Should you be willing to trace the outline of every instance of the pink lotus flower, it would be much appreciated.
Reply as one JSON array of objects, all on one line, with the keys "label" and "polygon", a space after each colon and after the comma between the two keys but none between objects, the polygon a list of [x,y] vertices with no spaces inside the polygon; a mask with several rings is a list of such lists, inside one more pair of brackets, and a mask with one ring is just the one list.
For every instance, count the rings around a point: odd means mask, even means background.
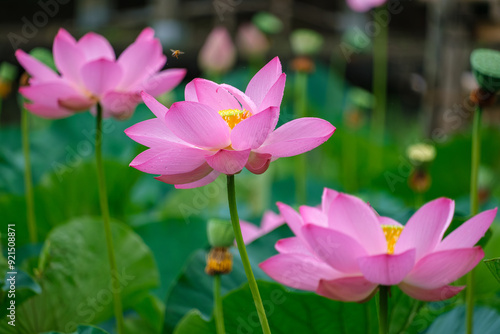
[{"label": "pink lotus flower", "polygon": [[386,2],[386,0],[348,0],[347,3],[352,10],[360,12],[365,12],[373,8],[380,6]]},{"label": "pink lotus flower", "polygon": [[200,67],[203,71],[211,73],[224,73],[231,69],[234,65],[236,60],[236,50],[229,33],[225,27],[215,27],[208,36],[199,54],[198,61]]},{"label": "pink lotus flower", "polygon": [[248,222],[240,221],[240,225],[244,242],[245,244],[249,244],[255,240],[267,234],[285,223],[285,221],[282,216],[270,211],[264,213],[260,226],[260,227]]},{"label": "pink lotus flower", "polygon": [[250,23],[246,23],[241,25],[238,30],[237,37],[237,44],[241,54],[249,58],[258,57],[264,57],[270,47],[270,44],[267,38],[254,24]]},{"label": "pink lotus flower", "polygon": [[371,207],[359,198],[325,188],[321,208],[302,206],[298,213],[285,204],[278,203],[281,214],[296,236],[278,241],[276,245],[279,254],[263,262],[259,265],[270,277],[283,284],[299,289],[314,291],[328,298],[344,301],[363,301],[369,299],[376,291],[379,285],[398,285],[401,290],[413,298],[426,301],[435,301],[451,298],[465,287],[448,285],[473,269],[484,256],[483,249],[474,246],[487,230],[495,217],[497,209],[485,211],[470,219],[443,239],[443,235],[452,221],[455,203],[450,199],[440,198],[430,202],[419,209],[404,226],[389,218],[378,216]]},{"label": "pink lotus flower", "polygon": [[145,103],[157,117],[134,125],[125,131],[130,138],[150,148],[137,156],[129,165],[143,172],[162,175],[156,178],[166,183],[175,184],[177,188],[190,188],[203,186],[215,180],[221,173],[231,175],[238,173],[245,167],[254,174],[260,174],[266,171],[271,161],[281,157],[289,157],[309,151],[326,141],[333,133],[335,129],[329,122],[316,118],[300,118],[287,123],[275,130],[279,116],[279,108],[283,96],[286,76],[282,71],[280,60],[276,57],[265,66],[252,78],[244,93],[231,86],[202,79],[195,79],[186,86],[185,93],[186,101],[174,103],[169,110],[146,93],[142,94]]},{"label": "pink lotus flower", "polygon": [[171,90],[181,82],[186,73],[186,69],[171,69],[159,72],[166,62],[166,57],[162,52],[162,47],[158,39],[154,38],[154,29],[146,28],[128,48],[116,60],[113,48],[103,36],[90,32],[77,41],[65,29],[60,29],[54,41],[53,48],[54,60],[59,74],[21,50],[16,51],[16,58],[31,76],[30,85],[19,89],[21,94],[33,103],[26,103],[26,108],[33,113],[46,118],[62,118],[90,108],[95,114],[95,104],[100,103],[103,108],[103,116],[124,119],[130,117],[140,101],[140,92],[145,91],[156,96]]}]

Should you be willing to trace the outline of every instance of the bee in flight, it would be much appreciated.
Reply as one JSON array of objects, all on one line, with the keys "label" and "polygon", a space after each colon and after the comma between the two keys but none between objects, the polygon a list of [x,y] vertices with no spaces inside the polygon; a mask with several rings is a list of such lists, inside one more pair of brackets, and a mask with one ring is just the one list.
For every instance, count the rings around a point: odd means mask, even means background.
[{"label": "bee in flight", "polygon": [[179,56],[180,55],[185,53],[179,50],[176,50],[170,49],[171,53],[172,51],[172,56],[176,58],[177,60]]}]

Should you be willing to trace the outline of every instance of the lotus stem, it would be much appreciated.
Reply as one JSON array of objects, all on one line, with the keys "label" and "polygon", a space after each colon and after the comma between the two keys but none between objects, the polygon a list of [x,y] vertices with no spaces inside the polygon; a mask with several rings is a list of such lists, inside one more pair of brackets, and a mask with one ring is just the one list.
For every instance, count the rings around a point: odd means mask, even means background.
[{"label": "lotus stem", "polygon": [[[344,114],[344,100],[345,78],[347,66],[346,65],[346,60],[341,56],[337,58],[334,53],[331,58],[326,98],[326,114],[334,112],[337,114]],[[342,149],[342,159],[344,186],[347,191],[351,193],[357,191],[357,180],[356,171],[357,165],[356,142],[356,137],[351,137],[350,132],[343,131],[341,139]],[[338,74],[338,81],[335,85],[335,75]]]},{"label": "lotus stem", "polygon": [[118,279],[118,273],[116,259],[114,251],[110,218],[107,193],[102,158],[102,108],[98,103],[97,107],[96,128],[95,143],[96,159],[99,196],[101,211],[103,220],[107,251],[110,267],[111,282],[114,305],[114,312],[116,320],[116,328],[118,334],[124,334],[124,321],[120,291],[117,287],[121,284]]},{"label": "lotus stem", "polygon": [[228,201],[232,225],[233,225],[234,233],[240,255],[251,292],[256,308],[262,329],[263,334],[270,334],[271,332],[266,316],[265,311],[255,278],[251,266],[243,239],[237,209],[235,190],[235,186],[234,175],[227,175],[227,183]]},{"label": "lotus stem", "polygon": [[357,181],[357,147],[356,143],[357,137],[348,130],[343,132],[343,137],[341,138],[342,152],[342,159],[343,183],[346,190],[350,193],[356,192],[358,188]]},{"label": "lotus stem", "polygon": [[221,294],[221,275],[217,274],[214,277],[214,309],[216,328],[216,333],[219,334],[225,334],[225,330],[223,312],[223,308]]},{"label": "lotus stem", "polygon": [[[372,154],[370,161],[373,166],[373,170],[376,174],[381,168],[383,157],[383,141],[385,129],[386,106],[387,98],[387,82],[388,60],[388,25],[378,21],[380,29],[374,37],[373,53],[373,92],[375,100],[371,125],[371,135],[373,143],[380,145],[380,149],[371,150]],[[375,9],[380,12],[385,10],[385,5]],[[383,16],[376,15],[375,17],[379,17]]]},{"label": "lotus stem", "polygon": [[25,167],[24,172],[25,189],[27,222],[29,237],[31,243],[35,243],[38,241],[36,220],[35,216],[34,201],[33,182],[30,158],[29,129],[29,112],[23,107],[21,102],[21,110],[22,142]]},{"label": "lotus stem", "polygon": [[[308,74],[300,71],[295,72],[295,80],[294,84],[295,94],[294,104],[295,116],[298,118],[307,116],[307,88]],[[306,178],[307,174],[305,155],[302,154],[295,157],[295,184],[296,202],[305,204],[307,200],[306,188],[307,182]]]},{"label": "lotus stem", "polygon": [[420,192],[414,192],[415,194],[415,209],[417,210],[425,204],[424,193]]},{"label": "lotus stem", "polygon": [[[330,115],[333,111],[334,113],[339,114],[343,112],[344,98],[345,80],[346,68],[347,68],[345,59],[341,56],[336,58],[335,53],[333,53],[330,62],[330,67],[328,77],[326,96],[325,113]],[[336,76],[338,76],[338,82],[336,82]]]},{"label": "lotus stem", "polygon": [[379,285],[379,334],[387,334],[388,332],[388,300],[389,288],[391,287],[381,285],[380,287]]},{"label": "lotus stem", "polygon": [[[479,210],[478,179],[480,159],[480,155],[481,135],[480,131],[481,127],[481,120],[482,108],[478,105],[474,114],[472,138],[471,172],[470,195],[470,205],[471,217],[477,214]],[[474,305],[475,301],[474,296],[474,270],[471,270],[466,277],[466,334],[473,334],[473,323]]]},{"label": "lotus stem", "polygon": [[473,125],[472,144],[471,167],[471,181],[470,206],[471,216],[476,215],[479,210],[478,181],[480,158],[481,132],[480,134],[481,120],[482,108],[478,106],[475,113],[474,118]]}]

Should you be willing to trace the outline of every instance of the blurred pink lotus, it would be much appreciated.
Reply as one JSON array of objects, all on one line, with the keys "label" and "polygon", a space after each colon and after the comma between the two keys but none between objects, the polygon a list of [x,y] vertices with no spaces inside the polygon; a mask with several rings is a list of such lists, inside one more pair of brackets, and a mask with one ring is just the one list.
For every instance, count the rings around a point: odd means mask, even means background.
[{"label": "blurred pink lotus", "polygon": [[90,109],[94,114],[96,104],[100,103],[103,108],[103,116],[124,119],[130,117],[140,101],[140,92],[145,91],[156,96],[171,90],[181,82],[186,73],[186,69],[171,69],[159,72],[166,62],[166,57],[162,52],[162,47],[158,39],[154,38],[154,29],[146,28],[128,48],[116,60],[113,48],[103,36],[90,32],[77,41],[64,29],[60,29],[54,40],[53,49],[54,60],[60,75],[22,50],[16,50],[16,58],[31,76],[28,86],[20,87],[20,93],[32,103],[26,103],[26,108],[33,113],[46,118],[61,118]]},{"label": "blurred pink lotus", "polygon": [[376,291],[379,285],[398,285],[401,290],[413,298],[426,301],[434,301],[448,299],[460,292],[464,287],[448,285],[474,268],[484,255],[482,248],[474,246],[487,230],[495,217],[497,209],[489,210],[474,216],[443,239],[443,235],[452,221],[454,210],[454,201],[442,197],[426,204],[413,215],[405,226],[387,217],[378,216],[368,204],[356,197],[325,188],[321,208],[302,206],[298,213],[285,204],[278,203],[281,214],[296,236],[278,241],[276,245],[279,254],[259,264],[267,274],[280,283],[299,289],[314,291],[328,298],[344,301],[363,301],[369,299]]},{"label": "blurred pink lotus", "polygon": [[240,225],[245,245],[248,244],[272,231],[285,223],[285,221],[282,216],[270,211],[264,213],[260,226],[260,227],[248,222],[240,221]]},{"label": "blurred pink lotus", "polygon": [[238,30],[237,37],[237,44],[241,54],[247,58],[264,57],[269,49],[270,45],[267,38],[254,24],[250,23],[245,23],[240,26]]},{"label": "blurred pink lotus", "polygon": [[335,132],[335,127],[325,120],[314,118],[300,118],[287,123],[275,130],[279,117],[280,106],[284,91],[286,76],[282,71],[280,60],[276,57],[260,70],[249,83],[244,93],[234,87],[225,84],[219,85],[209,80],[195,79],[185,87],[185,101],[175,103],[168,109],[146,93],[142,94],[145,103],[157,117],[134,125],[125,131],[130,138],[151,148],[139,154],[129,165],[146,173],[162,175],[156,178],[163,182],[176,185],[176,188],[191,188],[203,186],[213,181],[221,174],[232,175],[238,173],[245,167],[253,173],[260,174],[266,171],[271,161],[281,157],[293,156],[312,150],[327,140]]},{"label": "blurred pink lotus", "polygon": [[236,59],[236,50],[229,33],[225,27],[215,27],[208,36],[199,54],[198,61],[200,68],[205,72],[218,74],[227,72],[229,70],[234,66]]},{"label": "blurred pink lotus", "polygon": [[387,1],[385,0],[347,0],[347,3],[351,9],[352,9],[359,12],[365,12],[371,9],[379,6],[385,3]]}]

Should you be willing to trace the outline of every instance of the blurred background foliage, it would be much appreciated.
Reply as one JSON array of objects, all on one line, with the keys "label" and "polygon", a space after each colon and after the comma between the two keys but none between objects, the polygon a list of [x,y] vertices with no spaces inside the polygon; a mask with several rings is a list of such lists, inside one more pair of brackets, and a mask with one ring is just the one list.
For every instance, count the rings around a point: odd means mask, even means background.
[{"label": "blurred background foliage", "polygon": [[[341,1],[267,1],[221,0],[163,1],[26,0],[6,2],[0,14],[0,61],[15,65],[0,84],[3,105],[0,117],[0,231],[2,245],[6,246],[7,223],[16,225],[16,263],[18,267],[18,332],[1,321],[1,333],[101,333],[101,329],[75,325],[92,323],[112,333],[113,329],[112,311],[105,287],[109,285],[101,231],[94,156],[94,118],[89,112],[56,121],[30,116],[30,142],[39,243],[31,244],[28,239],[23,175],[24,171],[17,90],[22,69],[14,59],[14,49],[50,48],[53,38],[61,25],[78,37],[91,30],[105,35],[119,54],[147,24],[154,27],[168,57],[167,67],[185,67],[189,71],[184,83],[160,99],[166,106],[183,98],[184,85],[198,75],[244,89],[248,81],[267,60],[278,55],[288,76],[279,125],[296,117],[300,102],[304,107],[299,114],[327,119],[338,128],[330,140],[306,155],[306,190],[297,194],[296,157],[276,160],[265,174],[257,176],[244,170],[236,179],[240,218],[258,224],[265,210],[277,211],[275,201],[296,205],[318,205],[324,187],[353,193],[368,201],[380,213],[404,223],[421,203],[443,196],[456,199],[456,214],[451,229],[460,225],[469,215],[471,128],[468,94],[475,86],[468,63],[469,52],[477,46],[496,47],[500,46],[500,4],[490,1],[402,1],[403,11],[390,17],[389,42],[388,101],[385,136],[376,142],[370,135],[371,111],[376,102],[371,94],[372,72],[372,51],[365,28],[373,19],[373,13],[354,13]],[[127,166],[134,156],[145,149],[123,134],[125,128],[154,116],[144,105],[139,105],[131,119],[124,121],[106,120],[104,139],[105,171],[119,268],[134,278],[123,288],[127,333],[174,333],[190,333],[212,333],[212,282],[202,271],[208,247],[205,223],[210,217],[228,218],[224,178],[201,189],[177,190]],[[278,239],[292,235],[285,225],[249,245],[249,253],[265,297],[280,290],[286,300],[269,319],[275,332],[300,333],[314,325],[318,333],[374,333],[374,302],[361,305],[342,304],[275,285],[256,265],[275,253],[273,246]],[[391,333],[440,333],[463,320],[463,295],[443,303],[416,303],[394,289]],[[498,103],[485,110],[481,149],[480,193],[482,210],[498,206],[500,201],[500,115]],[[477,333],[498,333],[500,309],[500,285],[482,262],[476,273],[478,301],[477,322]],[[240,330],[239,316],[246,318],[253,308],[237,252],[233,251],[235,270],[222,281],[228,331]],[[231,47],[237,51],[226,69],[213,72],[198,58],[211,28],[221,25],[228,30],[234,45],[224,45],[212,52],[217,61],[227,56]],[[424,192],[416,192],[409,181],[420,165],[407,157],[408,146],[421,142],[433,145],[436,151],[435,159],[425,167],[431,181]],[[486,258],[500,257],[500,225],[497,219],[492,228],[493,235],[486,247]],[[298,48],[289,38],[299,28],[317,34],[308,36]],[[260,35],[242,41],[241,27],[251,24]],[[2,281],[0,295],[3,315],[7,286]],[[373,152],[378,152],[382,166],[374,168]],[[169,55],[169,49],[184,51],[177,59]],[[303,312],[304,318],[292,319],[289,312]],[[345,59],[345,45],[356,51]],[[0,257],[1,277],[5,271],[5,259]],[[298,85],[305,82],[305,90],[297,90]]]}]

